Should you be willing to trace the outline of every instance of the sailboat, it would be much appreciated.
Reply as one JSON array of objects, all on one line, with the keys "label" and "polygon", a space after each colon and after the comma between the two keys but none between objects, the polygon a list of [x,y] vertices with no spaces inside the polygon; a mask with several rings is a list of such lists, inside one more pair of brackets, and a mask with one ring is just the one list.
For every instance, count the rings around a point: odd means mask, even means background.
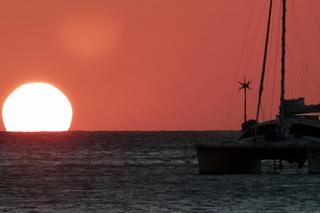
[{"label": "sailboat", "polygon": [[300,168],[304,166],[305,162],[308,162],[308,169],[309,173],[320,173],[320,122],[319,118],[320,104],[314,105],[306,105],[303,97],[287,100],[285,99],[286,53],[286,22],[287,0],[282,0],[282,15],[281,20],[282,24],[281,53],[281,88],[279,113],[275,119],[258,123],[261,106],[261,102],[268,51],[269,34],[273,0],[270,0],[266,39],[258,101],[256,119],[245,121],[242,125],[242,134],[237,140],[229,143],[218,143],[202,145],[197,146],[197,152],[200,174],[236,174],[241,173],[256,174],[261,172],[261,160],[266,159],[270,159],[274,160],[276,169],[278,159],[280,168],[283,160],[296,164]]}]

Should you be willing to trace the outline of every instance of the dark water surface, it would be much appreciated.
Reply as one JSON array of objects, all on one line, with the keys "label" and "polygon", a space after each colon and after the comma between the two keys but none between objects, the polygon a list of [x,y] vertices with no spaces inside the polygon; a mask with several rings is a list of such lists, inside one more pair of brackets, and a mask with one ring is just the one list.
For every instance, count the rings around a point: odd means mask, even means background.
[{"label": "dark water surface", "polygon": [[[203,142],[209,142],[234,137],[237,133],[215,132],[67,132],[65,133],[39,133],[35,134],[9,133],[1,133],[0,140],[0,212],[320,212],[320,176],[306,174],[307,169],[295,170],[289,167],[281,174],[202,176],[198,175],[198,167],[194,145]],[[264,169],[268,172],[269,167],[267,162]]]}]

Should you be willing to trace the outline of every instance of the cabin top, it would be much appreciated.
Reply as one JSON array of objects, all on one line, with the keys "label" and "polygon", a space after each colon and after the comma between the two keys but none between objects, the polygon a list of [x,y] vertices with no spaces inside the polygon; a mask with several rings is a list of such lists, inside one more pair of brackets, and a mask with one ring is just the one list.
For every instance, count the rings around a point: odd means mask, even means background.
[{"label": "cabin top", "polygon": [[312,105],[306,105],[303,97],[298,97],[300,98],[294,99],[285,100],[284,104],[285,106],[285,117],[297,117],[313,119],[319,119],[320,111],[320,104]]}]

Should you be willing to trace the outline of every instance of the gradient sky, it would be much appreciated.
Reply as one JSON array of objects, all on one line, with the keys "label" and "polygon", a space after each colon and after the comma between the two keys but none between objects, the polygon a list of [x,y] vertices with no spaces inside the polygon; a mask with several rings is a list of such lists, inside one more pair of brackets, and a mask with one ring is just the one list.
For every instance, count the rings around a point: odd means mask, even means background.
[{"label": "gradient sky", "polygon": [[[238,87],[237,82],[245,77],[253,81],[253,90],[249,94],[249,117],[255,114],[265,35],[267,11],[267,0],[135,0],[0,0],[0,99],[2,104],[13,89],[26,82],[41,81],[51,83],[63,91],[71,100],[74,110],[73,130],[194,130],[239,129],[243,113],[242,93],[237,91]],[[288,7],[288,29],[287,98],[305,94],[307,102],[320,102],[318,91],[320,83],[319,75],[320,25],[320,0],[289,0]],[[268,64],[262,118],[266,119],[274,116],[277,112],[279,79],[280,45],[279,22],[280,0],[275,0],[273,21],[270,42],[270,60]]]}]

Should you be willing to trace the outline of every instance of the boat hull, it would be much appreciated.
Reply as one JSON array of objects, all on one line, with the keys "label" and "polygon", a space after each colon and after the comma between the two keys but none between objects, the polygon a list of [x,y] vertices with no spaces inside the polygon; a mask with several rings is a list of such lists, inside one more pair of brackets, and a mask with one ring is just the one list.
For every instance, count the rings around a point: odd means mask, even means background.
[{"label": "boat hull", "polygon": [[320,174],[320,145],[309,145],[311,146],[303,145],[299,146],[295,143],[294,145],[285,143],[263,144],[253,146],[248,144],[236,144],[229,145],[222,144],[208,145],[201,145],[197,147],[197,152],[199,167],[199,174],[257,174],[261,173],[261,160],[281,160],[296,164],[300,168],[302,168],[305,162],[308,161],[308,169],[310,174]]},{"label": "boat hull", "polygon": [[197,151],[199,166],[199,173],[202,174],[259,174],[261,171],[261,160],[255,158],[255,154],[254,154],[253,150],[245,148],[230,148],[203,146],[198,146]]}]

